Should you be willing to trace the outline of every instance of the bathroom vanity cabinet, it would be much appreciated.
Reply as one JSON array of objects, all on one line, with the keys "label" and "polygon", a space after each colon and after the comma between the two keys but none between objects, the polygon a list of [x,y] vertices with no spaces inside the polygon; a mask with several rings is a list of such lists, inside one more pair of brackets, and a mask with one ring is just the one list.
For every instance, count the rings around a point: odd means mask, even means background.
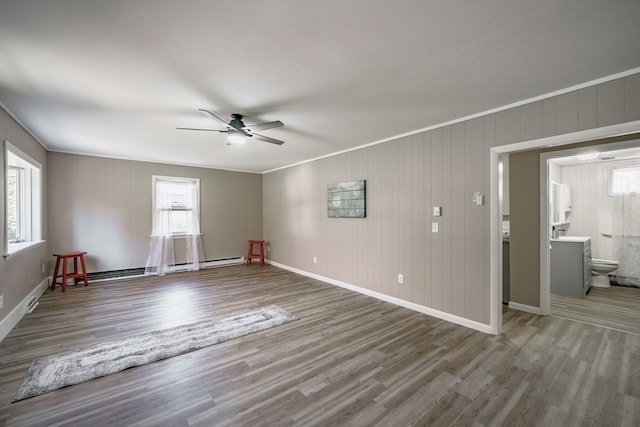
[{"label": "bathroom vanity cabinet", "polygon": [[550,289],[551,293],[568,296],[580,297],[584,298],[591,285],[591,241],[590,237],[562,237],[558,239],[551,239],[550,266]]}]

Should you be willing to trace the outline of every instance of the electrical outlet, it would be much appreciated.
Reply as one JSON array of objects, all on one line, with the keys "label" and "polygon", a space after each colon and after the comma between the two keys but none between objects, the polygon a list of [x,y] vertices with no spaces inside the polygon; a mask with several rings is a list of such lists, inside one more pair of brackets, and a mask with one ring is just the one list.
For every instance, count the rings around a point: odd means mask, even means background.
[{"label": "electrical outlet", "polygon": [[42,273],[45,273],[45,263],[43,263],[42,266]]},{"label": "electrical outlet", "polygon": [[0,295],[0,308],[4,307],[3,306],[3,295]]},{"label": "electrical outlet", "polygon": [[403,274],[398,274],[398,282],[399,284],[403,284],[404,282],[404,278]]},{"label": "electrical outlet", "polygon": [[316,264],[317,262],[317,258],[315,255],[313,258],[313,263]]},{"label": "electrical outlet", "polygon": [[432,233],[438,233],[439,229],[439,223],[435,222],[433,223],[432,224]]}]

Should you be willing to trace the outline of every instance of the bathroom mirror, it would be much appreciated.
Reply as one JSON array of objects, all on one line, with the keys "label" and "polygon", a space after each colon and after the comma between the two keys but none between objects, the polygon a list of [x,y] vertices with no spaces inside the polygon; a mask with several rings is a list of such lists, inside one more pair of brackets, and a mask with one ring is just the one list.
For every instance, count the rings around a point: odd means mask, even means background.
[{"label": "bathroom mirror", "polygon": [[550,181],[550,219],[551,225],[567,224],[569,221],[567,213],[571,211],[571,191],[569,186],[567,185]]}]

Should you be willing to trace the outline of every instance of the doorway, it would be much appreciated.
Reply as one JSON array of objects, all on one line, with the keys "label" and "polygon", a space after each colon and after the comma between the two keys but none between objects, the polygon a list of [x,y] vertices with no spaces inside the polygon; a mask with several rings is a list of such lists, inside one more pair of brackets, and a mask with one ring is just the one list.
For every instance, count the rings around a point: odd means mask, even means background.
[{"label": "doorway", "polygon": [[[620,242],[635,237],[624,237],[621,231],[620,205],[624,207],[624,197],[612,193],[611,183],[612,171],[625,166],[640,164],[640,139],[634,139],[612,143],[545,153],[540,156],[541,196],[541,230],[545,231],[547,239],[545,245],[548,273],[541,272],[541,291],[548,292],[548,313],[554,316],[638,334],[640,330],[640,316],[637,311],[640,295],[634,267],[638,260],[626,260]],[[591,276],[591,259],[584,261],[584,277],[565,276],[567,271],[574,271],[567,261],[560,258],[583,247],[587,247],[593,259],[601,266],[603,262],[620,261],[619,280],[613,279],[613,287],[606,276]],[[627,205],[627,210],[637,208],[637,195],[626,197],[634,201],[632,206]],[[630,212],[631,217],[637,216],[638,212]],[[593,153],[590,158],[585,153]],[[545,227],[543,219],[548,220]],[[581,260],[574,258],[573,262]]]},{"label": "doorway", "polygon": [[[503,259],[502,243],[503,239],[502,218],[502,204],[499,194],[502,190],[499,171],[500,155],[535,149],[566,146],[577,143],[598,140],[626,135],[638,135],[640,131],[640,121],[625,123],[534,140],[490,148],[490,256],[491,264],[490,277],[491,286],[490,305],[490,333],[498,335],[502,332],[502,309]],[[546,232],[540,234],[540,269],[539,306],[526,306],[513,302],[509,302],[509,307],[543,315],[549,315],[549,301],[548,248],[548,237]],[[548,221],[545,217],[547,211],[548,195],[544,190],[544,212],[541,216],[540,230],[547,230]],[[545,178],[543,188],[547,186]],[[546,172],[540,175],[546,177]]]}]

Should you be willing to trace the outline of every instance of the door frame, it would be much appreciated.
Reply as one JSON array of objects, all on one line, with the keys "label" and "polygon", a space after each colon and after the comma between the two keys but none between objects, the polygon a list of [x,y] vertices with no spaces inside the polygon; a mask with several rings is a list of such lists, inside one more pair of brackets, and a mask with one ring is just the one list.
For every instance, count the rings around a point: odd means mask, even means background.
[{"label": "door frame", "polygon": [[[635,134],[640,134],[640,120],[554,136],[494,147],[490,149],[490,266],[490,332],[498,336],[502,331],[502,202],[499,198],[500,187],[498,166],[500,155],[536,149],[555,147],[619,136]],[[540,252],[540,307],[528,307],[515,304],[509,307],[544,315],[549,315],[548,248],[543,247],[548,245],[546,225],[542,229],[542,223],[545,215],[541,215]],[[548,201],[547,191],[541,191],[544,196]],[[546,213],[546,205],[544,207]]]},{"label": "door frame", "polygon": [[540,276],[541,280],[540,287],[540,306],[541,314],[546,315],[550,315],[550,235],[549,212],[549,160],[556,158],[572,156],[596,149],[602,153],[615,150],[640,147],[640,134],[637,139],[632,139],[618,142],[556,151],[540,154],[540,231],[541,229],[540,252]]}]

